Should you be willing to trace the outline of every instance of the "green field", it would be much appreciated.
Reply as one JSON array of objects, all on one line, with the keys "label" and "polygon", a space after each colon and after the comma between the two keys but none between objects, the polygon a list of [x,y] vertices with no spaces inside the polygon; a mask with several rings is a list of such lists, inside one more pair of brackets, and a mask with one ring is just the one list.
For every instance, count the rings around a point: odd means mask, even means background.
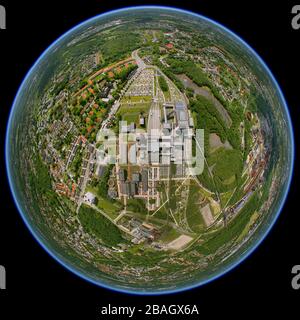
[{"label": "green field", "polygon": [[139,124],[139,117],[140,113],[128,112],[130,113],[124,113],[122,117],[123,122],[124,121],[127,121],[128,125],[129,124],[133,122],[137,125]]},{"label": "green field", "polygon": [[166,208],[166,205],[165,205],[159,209],[155,214],[155,217],[160,219],[167,220],[168,218],[168,212]]},{"label": "green field", "polygon": [[233,193],[231,190],[220,194],[221,206],[224,207],[227,203],[233,194]]},{"label": "green field", "polygon": [[194,181],[191,181],[191,183],[189,193],[189,197],[187,205],[186,214],[188,224],[191,229],[195,232],[202,232],[205,227],[204,221],[200,212],[199,207],[199,202],[203,196],[202,196],[200,192],[199,187]]},{"label": "green field", "polygon": [[142,214],[147,214],[148,212],[146,208],[144,200],[138,199],[132,198],[134,199],[128,199],[127,202],[127,210],[129,211],[138,212]]},{"label": "green field", "polygon": [[174,240],[180,236],[182,234],[170,226],[168,226],[166,225],[160,229],[161,235],[159,238],[159,241],[163,242],[168,243]]},{"label": "green field", "polygon": [[140,115],[144,115],[142,116],[145,117],[145,127],[147,124],[147,120],[150,107],[150,103],[139,103],[131,105],[127,104],[122,104],[120,108],[117,113],[117,116],[121,117],[122,121],[127,121],[127,125],[133,122],[137,125],[135,126],[139,128],[141,127],[139,122],[140,116]]},{"label": "green field", "polygon": [[140,103],[132,105],[122,104],[117,113],[118,114],[122,116],[123,114],[130,113],[142,113],[140,112],[148,113],[150,108],[151,103]]},{"label": "green field", "polygon": [[243,157],[242,153],[238,150],[229,150],[225,148],[221,147],[215,151],[207,157],[207,161],[213,176],[213,178],[208,174],[208,170],[206,165],[204,172],[199,176],[199,180],[205,184],[211,191],[216,189],[220,192],[226,192],[234,189],[237,185],[242,173],[243,167]]},{"label": "green field", "polygon": [[124,96],[121,101],[121,104],[126,103],[147,103],[151,102],[152,98],[151,96]]},{"label": "green field", "polygon": [[100,197],[98,200],[97,206],[100,210],[101,209],[113,219],[115,219],[119,214],[123,207],[119,202],[106,199]]}]

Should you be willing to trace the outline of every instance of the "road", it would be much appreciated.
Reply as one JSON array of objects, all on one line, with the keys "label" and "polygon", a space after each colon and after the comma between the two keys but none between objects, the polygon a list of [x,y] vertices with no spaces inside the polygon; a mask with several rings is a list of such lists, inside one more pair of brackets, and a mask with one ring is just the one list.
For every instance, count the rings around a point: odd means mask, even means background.
[{"label": "road", "polygon": [[146,66],[145,62],[138,56],[138,50],[140,49],[138,49],[132,52],[132,58],[135,59],[139,68],[144,69]]},{"label": "road", "polygon": [[161,125],[161,114],[159,105],[158,101],[157,101],[154,99],[151,106],[149,114],[148,123],[148,133],[151,134],[151,131],[157,129],[155,130],[159,130]]},{"label": "road", "polygon": [[[149,112],[148,123],[148,134],[151,134],[151,131],[154,130],[160,130],[161,128],[161,112],[159,104],[160,101],[158,93],[159,92],[158,88],[158,84],[157,77],[155,74],[154,81],[156,81],[156,90],[155,90],[153,99],[151,107]],[[154,71],[157,72],[157,70]],[[155,87],[155,85],[152,86]]]},{"label": "road", "polygon": [[[85,192],[86,186],[88,182],[89,178],[90,170],[90,165],[94,156],[94,153],[92,152],[89,157],[89,159],[86,159],[87,163],[87,167],[86,165],[84,176],[82,176],[80,177],[84,179],[81,188],[80,196],[79,196],[77,208],[77,212],[79,212],[79,209],[83,201],[83,199]],[[84,167],[83,170],[84,172]]]}]

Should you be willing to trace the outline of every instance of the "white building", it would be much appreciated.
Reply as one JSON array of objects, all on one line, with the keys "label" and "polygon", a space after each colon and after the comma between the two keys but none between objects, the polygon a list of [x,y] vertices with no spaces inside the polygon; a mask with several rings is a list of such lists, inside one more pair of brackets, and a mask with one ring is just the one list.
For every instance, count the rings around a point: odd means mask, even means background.
[{"label": "white building", "polygon": [[83,198],[84,202],[85,202],[92,205],[93,204],[95,204],[96,198],[94,194],[90,192],[87,192],[84,196],[84,200]]}]

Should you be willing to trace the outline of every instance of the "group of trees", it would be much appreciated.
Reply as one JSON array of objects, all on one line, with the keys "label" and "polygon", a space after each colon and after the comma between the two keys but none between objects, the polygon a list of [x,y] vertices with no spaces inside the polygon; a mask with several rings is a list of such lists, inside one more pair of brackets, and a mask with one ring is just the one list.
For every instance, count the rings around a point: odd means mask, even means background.
[{"label": "group of trees", "polygon": [[164,76],[161,75],[159,78],[159,85],[161,89],[163,92],[167,92],[169,89],[168,85],[164,77]]},{"label": "group of trees", "polygon": [[128,66],[128,67],[123,68],[120,72],[116,73],[115,78],[115,79],[119,79],[123,82],[125,82],[130,73],[136,69],[137,69],[137,65],[131,64],[129,65]]},{"label": "group of trees", "polygon": [[142,212],[147,212],[146,208],[145,203],[142,199],[129,199],[127,203],[127,210],[135,212],[139,212],[144,213]]},{"label": "group of trees", "polygon": [[[207,158],[210,166],[216,163],[214,170],[214,179],[211,178],[207,167],[199,177],[204,186],[213,191],[216,189],[220,192],[228,191],[232,186],[237,184],[241,173],[243,160],[243,153],[241,149],[241,139],[240,124],[242,120],[242,109],[238,107],[231,110],[230,114],[232,121],[230,128],[225,124],[224,120],[212,101],[198,94],[195,99],[191,99],[191,103],[190,106],[196,118],[197,128],[205,129],[204,144],[205,142],[204,151],[205,157]],[[234,150],[223,150],[225,154],[220,154],[218,159],[213,159],[210,153],[209,136],[213,133],[218,135],[222,143],[229,142]],[[225,180],[230,178],[232,176],[236,176],[232,183],[224,184]],[[248,124],[246,124],[246,129],[248,134],[250,129]],[[250,143],[249,138],[246,143]],[[228,170],[226,170],[225,166],[228,166]]]},{"label": "group of trees", "polygon": [[83,158],[83,154],[81,149],[76,155],[70,167],[71,171],[75,174],[75,176],[74,178],[76,182],[79,179],[82,165]]},{"label": "group of trees", "polygon": [[181,81],[178,79],[177,78],[172,71],[171,71],[166,67],[163,65],[158,61],[157,60],[155,64],[158,65],[163,72],[177,87],[181,92],[184,92],[184,87]]},{"label": "group of trees", "polygon": [[202,96],[197,95],[197,98],[192,100],[190,106],[196,117],[197,127],[205,130],[205,156],[208,156],[209,148],[209,133],[215,133],[219,136],[222,143],[226,143],[225,142],[227,138],[226,126],[223,120],[214,105],[213,102]]},{"label": "group of trees", "polygon": [[138,48],[139,48],[141,39],[139,34],[134,32],[125,32],[120,29],[119,31],[116,31],[104,37],[100,45],[100,48],[106,61],[110,61],[111,62],[120,60],[126,56],[130,52]]},{"label": "group of trees", "polygon": [[[186,59],[187,60],[170,57],[165,60],[170,66],[169,74],[171,73],[180,74],[182,73],[186,75],[196,84],[200,87],[206,86],[210,89],[212,93],[215,97],[224,107],[228,108],[229,106],[228,102],[222,97],[219,91],[203,71],[200,66],[195,63],[192,60]],[[177,82],[175,81],[176,84],[182,92],[184,88],[180,81],[179,82],[177,78]],[[178,82],[180,83],[178,86]]]},{"label": "group of trees", "polygon": [[88,233],[92,234],[97,237],[101,239],[103,243],[109,246],[115,246],[120,243],[126,241],[122,237],[121,231],[110,221],[101,214],[93,209],[86,206],[81,206],[78,216],[84,230]]},{"label": "group of trees", "polygon": [[108,182],[113,165],[109,165],[104,168],[104,173],[101,177],[98,184],[98,192],[101,197],[106,198],[107,198],[108,186]]},{"label": "group of trees", "polygon": [[211,87],[212,85],[210,81],[207,77],[205,73],[201,70],[201,68],[196,65],[193,61],[189,60],[177,59],[173,58],[170,58],[166,59],[167,62],[170,66],[172,71],[176,74],[184,73],[185,74],[199,86],[206,86]]}]

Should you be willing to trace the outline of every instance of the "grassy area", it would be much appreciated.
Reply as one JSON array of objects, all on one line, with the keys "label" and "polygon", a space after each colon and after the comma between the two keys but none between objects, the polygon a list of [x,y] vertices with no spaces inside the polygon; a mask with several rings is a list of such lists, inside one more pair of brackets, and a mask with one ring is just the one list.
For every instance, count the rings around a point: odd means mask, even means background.
[{"label": "grassy area", "polygon": [[138,104],[130,105],[122,104],[118,111],[118,114],[122,114],[121,115],[125,113],[132,112],[136,113],[139,112],[148,112],[150,108],[151,104],[152,103],[136,103]]},{"label": "grassy area", "polygon": [[163,92],[167,92],[169,89],[168,85],[164,77],[163,76],[159,76],[158,80],[159,84],[160,87]]},{"label": "grassy area", "polygon": [[223,228],[219,231],[215,233],[200,247],[198,249],[201,253],[208,254],[212,254],[223,245],[230,242],[230,241],[238,239],[243,232],[250,220],[253,214],[257,208],[259,204],[259,198],[256,192],[252,196],[244,206],[239,213],[237,217],[236,217],[228,224],[226,228]]},{"label": "grassy area", "polygon": [[84,230],[88,233],[92,235],[97,237],[103,241],[103,243],[109,246],[115,246],[118,244],[127,241],[122,238],[121,231],[112,223],[100,213],[89,207],[83,205],[80,209],[78,215],[79,219]]},{"label": "grassy area", "polygon": [[137,199],[133,198],[135,199],[128,199],[127,204],[127,209],[128,211],[137,212],[143,214],[147,214],[148,212],[146,208],[145,203],[142,199]]},{"label": "grassy area", "polygon": [[[115,200],[111,199],[107,197],[107,191],[100,189],[101,183],[99,182],[98,186],[93,186],[89,185],[86,189],[86,191],[92,192],[97,198],[98,199],[97,206],[98,208],[103,210],[106,213],[113,219],[114,219],[118,216],[120,211],[123,209],[123,205],[119,202]],[[105,182],[105,186],[106,184],[108,182]]]},{"label": "grassy area", "polygon": [[206,166],[203,174],[199,176],[200,181],[211,190],[215,190],[216,187],[219,192],[226,192],[236,187],[240,179],[243,167],[243,157],[242,153],[238,150],[229,150],[221,147],[207,157],[208,164],[211,169],[214,178],[214,182],[208,174]]},{"label": "grassy area", "polygon": [[247,179],[247,175],[244,175],[244,177],[240,178],[235,191],[233,193],[228,204],[228,205],[232,205],[241,199],[245,193],[242,186],[244,186],[243,185]]},{"label": "grassy area", "polygon": [[161,231],[161,235],[159,239],[162,242],[168,243],[174,240],[180,236],[182,234],[170,226],[165,225],[160,231]]},{"label": "grassy area", "polygon": [[170,101],[171,100],[171,96],[169,90],[165,92],[163,92],[163,93],[166,101]]},{"label": "grassy area", "polygon": [[213,167],[213,171],[214,175],[218,176],[222,181],[224,181],[232,177],[232,175],[239,174],[241,174],[242,168],[242,159],[241,154],[239,151],[235,150],[226,150],[225,148],[221,148],[213,153],[208,159],[209,164],[211,165],[215,163],[217,164]]},{"label": "grassy area", "polygon": [[168,208],[172,210],[176,210],[177,206],[177,199],[178,201],[176,194],[175,196],[175,192],[178,187],[178,186],[175,180],[170,180],[169,196],[169,200],[166,205],[166,208]]},{"label": "grassy area", "polygon": [[150,107],[150,103],[140,103],[136,104],[130,105],[125,104],[121,105],[120,109],[118,111],[117,116],[121,117],[122,121],[127,121],[127,125],[133,122],[135,123],[137,128],[141,127],[139,122],[140,116],[141,114],[145,119],[145,126],[147,123],[147,119]]},{"label": "grassy area", "polygon": [[139,117],[140,113],[135,113],[131,112],[129,113],[124,113],[122,117],[123,122],[124,121],[127,121],[128,124],[134,122],[138,127],[139,123]]},{"label": "grassy area", "polygon": [[124,96],[121,101],[121,103],[148,103],[152,101],[152,97],[150,96]]},{"label": "grassy area", "polygon": [[250,230],[255,223],[259,217],[260,216],[258,212],[254,212],[250,219],[249,223],[246,226],[240,235],[237,240],[237,242],[239,242],[243,240],[243,238],[247,236]]},{"label": "grassy area", "polygon": [[171,99],[171,97],[168,84],[164,77],[165,76],[159,76],[158,79],[158,81],[160,88],[162,91],[164,95],[166,101],[170,101]]},{"label": "grassy area", "polygon": [[224,207],[232,195],[232,191],[231,190],[220,194],[221,204],[222,207]]},{"label": "grassy area", "polygon": [[113,201],[103,198],[99,197],[98,200],[97,207],[101,209],[113,219],[115,219],[119,214],[122,209],[122,205],[118,202],[117,201]]},{"label": "grassy area", "polygon": [[140,113],[148,113],[150,108],[150,103],[140,103],[138,104],[130,105],[130,106],[125,104],[121,105],[117,113],[118,115],[123,116],[124,114],[135,113],[133,114]]},{"label": "grassy area", "polygon": [[166,205],[163,206],[163,207],[158,210],[155,214],[155,217],[161,219],[167,220],[168,218],[168,213],[166,207]]},{"label": "grassy area", "polygon": [[204,221],[200,212],[199,207],[199,202],[203,196],[201,194],[198,185],[193,181],[192,180],[190,187],[188,203],[187,204],[186,215],[189,226],[194,232],[201,232],[205,227]]},{"label": "grassy area", "polygon": [[234,183],[236,179],[234,174],[233,176],[232,174],[232,176],[224,180],[223,179],[223,184],[226,185],[230,185]]}]

